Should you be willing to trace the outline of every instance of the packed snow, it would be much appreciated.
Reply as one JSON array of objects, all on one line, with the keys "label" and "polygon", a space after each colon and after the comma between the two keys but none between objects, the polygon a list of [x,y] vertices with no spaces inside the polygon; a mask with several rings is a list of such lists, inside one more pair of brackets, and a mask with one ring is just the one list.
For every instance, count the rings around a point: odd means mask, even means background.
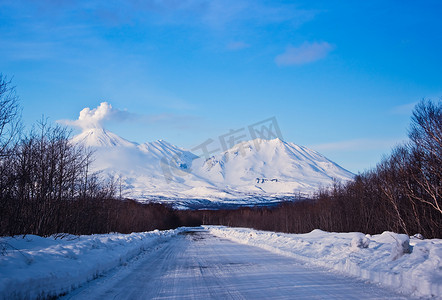
[{"label": "packed snow", "polygon": [[234,228],[219,226],[204,226],[211,234],[240,243],[255,246],[280,254],[292,257],[311,265],[320,266],[353,276],[394,289],[398,292],[420,297],[429,297],[442,298],[442,239],[420,239],[420,236],[412,237],[387,231],[378,235],[366,235],[357,232],[351,233],[333,233],[316,230],[306,234],[288,234],[260,231],[243,228]]},{"label": "packed snow", "polygon": [[126,234],[104,234],[75,236],[71,235],[56,235],[46,238],[33,235],[0,238],[0,299],[33,299],[50,297],[66,293],[79,286],[104,274],[108,271],[124,264],[144,251],[154,247],[180,232],[182,229],[173,230]]},{"label": "packed snow", "polygon": [[[225,274],[197,272],[195,280],[205,289],[203,284],[219,285],[219,278],[210,283],[204,276],[216,276],[225,279],[229,272],[251,272],[251,279],[259,275],[264,284],[268,274],[252,274],[252,266],[267,269],[271,266],[257,266],[258,257],[252,262],[235,263],[247,250],[249,254],[265,256],[265,251],[256,254],[251,248],[243,248],[223,243],[223,239],[228,239],[236,243],[261,248],[276,254],[290,257],[310,268],[309,277],[315,278],[315,267],[323,267],[373,283],[379,284],[400,293],[419,297],[442,298],[442,239],[424,239],[388,232],[372,236],[359,233],[332,233],[316,230],[306,234],[288,234],[259,231],[251,229],[216,226],[206,226],[202,228],[182,228],[175,230],[125,234],[105,234],[85,236],[59,235],[45,238],[31,235],[1,238],[0,273],[0,299],[33,299],[65,294],[95,279],[108,276],[110,270],[121,270],[131,265],[133,258],[143,257],[137,268],[143,268],[150,273],[157,267],[158,276],[150,284],[158,283],[167,286],[167,280],[163,282],[165,274],[159,274],[169,269],[158,265],[166,262],[176,267],[183,264],[182,274],[177,271],[171,272],[183,280],[190,280],[185,273],[194,270],[211,270],[208,265],[214,263],[216,256],[225,255],[224,262],[213,266],[214,270],[228,267]],[[111,280],[120,280],[131,272],[130,268]],[[300,267],[293,267],[286,272],[298,272]],[[212,235],[223,238],[222,240],[210,238]],[[285,282],[288,289],[294,282]],[[200,231],[199,235],[189,234],[193,231]],[[183,241],[183,236],[192,237]],[[245,274],[237,273],[242,279]],[[233,278],[232,287],[237,279]],[[174,258],[182,260],[174,262]],[[249,282],[252,286],[257,283]],[[271,275],[278,277],[277,273]]]},{"label": "packed snow", "polygon": [[146,252],[138,259],[108,275],[88,283],[61,298],[65,300],[84,299],[117,299],[121,300],[146,299],[340,299],[349,300],[376,299],[403,300],[412,298],[406,295],[401,295],[392,290],[365,281],[331,272],[319,267],[311,267],[293,258],[277,254],[252,246],[236,243],[226,239],[216,237],[201,228],[188,228],[187,231],[173,237],[152,252]]},{"label": "packed snow", "polygon": [[75,143],[81,143],[95,151],[92,169],[116,180],[122,185],[124,196],[142,200],[158,200],[180,205],[184,207],[194,207],[197,200],[208,200],[207,204],[246,204],[267,203],[286,197],[293,196],[297,197],[310,195],[320,187],[329,186],[335,179],[344,182],[353,178],[353,174],[313,150],[277,139],[269,140],[258,139],[240,143],[228,150],[215,155],[208,159],[196,155],[162,140],[140,144],[128,141],[102,128],[90,128],[71,139]]}]

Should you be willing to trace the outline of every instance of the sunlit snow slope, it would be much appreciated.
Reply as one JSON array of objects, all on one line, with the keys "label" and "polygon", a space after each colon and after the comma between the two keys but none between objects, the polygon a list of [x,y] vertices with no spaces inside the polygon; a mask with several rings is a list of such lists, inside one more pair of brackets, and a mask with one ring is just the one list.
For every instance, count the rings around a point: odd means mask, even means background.
[{"label": "sunlit snow slope", "polygon": [[352,177],[352,173],[344,169],[317,152],[301,146],[285,142],[279,139],[268,140],[257,139],[241,143],[226,151],[213,157],[206,161],[197,160],[194,164],[196,174],[211,181],[220,187],[227,187],[236,191],[270,194],[275,194],[299,192],[306,193],[312,192],[320,186],[328,186],[334,179],[345,181]]},{"label": "sunlit snow slope", "polygon": [[161,140],[139,144],[128,141],[102,128],[93,128],[85,131],[73,138],[73,142],[81,143],[94,151],[93,169],[122,183],[124,196],[144,200],[156,200],[170,202],[181,207],[201,207],[215,205],[230,205],[273,202],[285,197],[311,194],[320,187],[328,186],[336,179],[342,181],[350,180],[354,175],[313,150],[277,139],[271,140],[258,139],[241,143],[222,153],[217,154],[209,159],[200,158],[188,151]]}]

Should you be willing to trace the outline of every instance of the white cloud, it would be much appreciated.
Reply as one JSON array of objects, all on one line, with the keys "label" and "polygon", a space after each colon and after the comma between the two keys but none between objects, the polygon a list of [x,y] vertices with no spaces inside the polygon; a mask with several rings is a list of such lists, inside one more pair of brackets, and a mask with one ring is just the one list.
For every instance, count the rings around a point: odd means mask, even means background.
[{"label": "white cloud", "polygon": [[67,125],[72,126],[78,127],[84,130],[92,128],[99,128],[103,127],[103,122],[107,120],[114,119],[125,119],[129,117],[130,113],[113,108],[112,105],[107,102],[102,102],[98,107],[91,109],[87,107],[81,110],[79,116],[77,120],[60,120],[59,122]]},{"label": "white cloud", "polygon": [[329,52],[333,50],[334,47],[330,44],[326,42],[315,42],[311,43],[309,42],[305,42],[298,47],[291,46],[287,47],[285,52],[275,57],[276,64],[280,66],[289,65],[299,65],[311,63],[324,58]]},{"label": "white cloud", "polygon": [[74,120],[58,120],[57,122],[65,125],[77,127],[84,131],[93,128],[103,128],[105,121],[121,122],[125,121],[142,123],[143,124],[152,124],[154,123],[173,128],[183,128],[191,126],[194,122],[200,119],[196,117],[187,115],[179,115],[167,113],[157,114],[150,114],[150,115],[134,113],[124,110],[120,110],[112,107],[112,105],[107,102],[102,102],[100,105],[92,109],[88,107],[81,110],[78,119]]}]

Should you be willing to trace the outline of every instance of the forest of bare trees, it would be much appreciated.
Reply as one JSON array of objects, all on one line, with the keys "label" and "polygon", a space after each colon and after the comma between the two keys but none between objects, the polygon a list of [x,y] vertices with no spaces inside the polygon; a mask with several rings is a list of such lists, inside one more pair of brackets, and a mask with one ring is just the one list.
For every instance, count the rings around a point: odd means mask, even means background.
[{"label": "forest of bare trees", "polygon": [[258,229],[297,233],[308,232],[317,228],[329,231],[379,233],[387,230],[411,234],[419,233],[427,237],[442,237],[442,101],[434,102],[424,99],[414,109],[407,143],[397,147],[373,169],[360,174],[352,181],[343,184],[336,182],[332,187],[318,191],[312,199],[301,201],[287,202],[273,208],[243,208],[232,210],[215,210],[209,211],[175,210],[165,205],[151,203],[143,204],[133,200],[115,197],[117,184],[111,180],[105,181],[97,174],[91,173],[92,154],[90,150],[70,142],[69,133],[64,127],[53,126],[43,119],[29,132],[24,131],[20,122],[20,108],[14,88],[6,77],[0,74],[0,235],[31,234],[46,236],[57,233],[85,234],[115,232],[125,233],[206,224],[249,227]]}]

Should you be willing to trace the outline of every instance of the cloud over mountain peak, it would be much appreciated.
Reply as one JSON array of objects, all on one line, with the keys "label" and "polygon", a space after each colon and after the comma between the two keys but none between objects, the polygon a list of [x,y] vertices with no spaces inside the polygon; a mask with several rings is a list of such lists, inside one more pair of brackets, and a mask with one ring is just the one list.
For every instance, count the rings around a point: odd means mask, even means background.
[{"label": "cloud over mountain peak", "polygon": [[107,102],[101,102],[100,105],[95,108],[86,107],[80,111],[78,119],[74,120],[59,120],[58,122],[66,125],[78,127],[84,131],[94,128],[103,128],[104,122],[110,120],[122,120],[126,119],[130,117],[131,113],[126,111],[113,108],[111,104]]}]

